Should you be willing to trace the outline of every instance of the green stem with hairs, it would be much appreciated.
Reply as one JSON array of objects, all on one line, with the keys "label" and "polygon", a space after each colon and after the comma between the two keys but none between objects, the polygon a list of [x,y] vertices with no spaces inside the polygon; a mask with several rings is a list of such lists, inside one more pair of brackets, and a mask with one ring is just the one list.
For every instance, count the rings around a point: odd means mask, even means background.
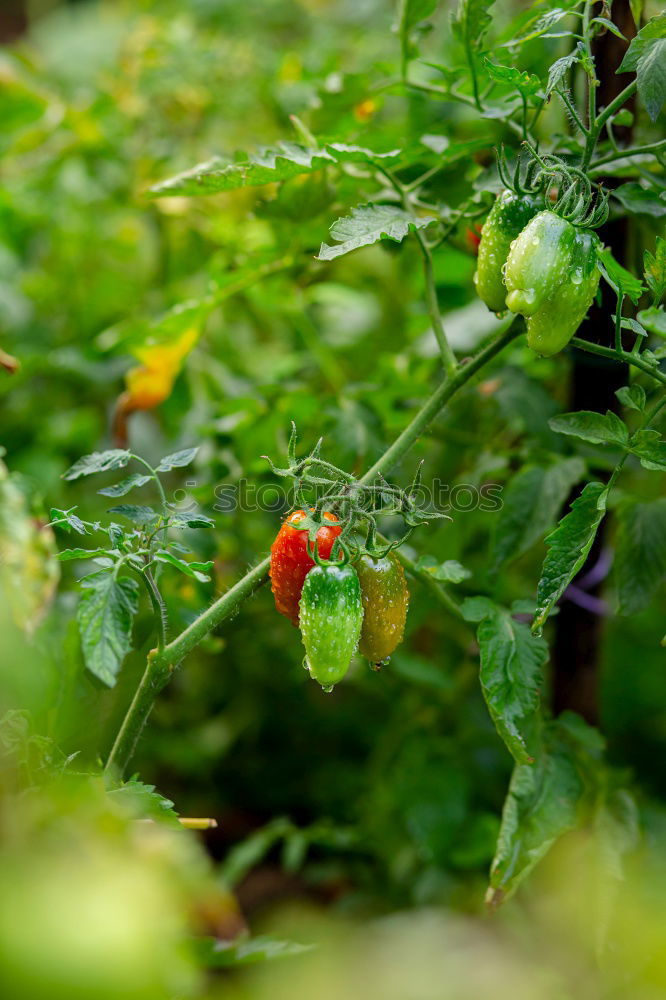
[{"label": "green stem with hairs", "polygon": [[661,385],[666,385],[666,374],[643,359],[638,355],[622,350],[617,350],[589,342],[580,338],[574,337],[571,341],[571,345],[587,352],[613,360],[629,364],[643,372]]}]

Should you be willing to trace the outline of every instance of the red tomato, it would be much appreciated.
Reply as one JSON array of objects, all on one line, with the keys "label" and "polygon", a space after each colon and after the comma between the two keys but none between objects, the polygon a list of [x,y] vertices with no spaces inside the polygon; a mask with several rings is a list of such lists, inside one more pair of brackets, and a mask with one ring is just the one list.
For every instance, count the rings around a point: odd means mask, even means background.
[{"label": "red tomato", "polygon": [[[308,551],[308,532],[292,527],[307,516],[302,509],[292,513],[282,525],[271,548],[270,578],[277,611],[291,620],[294,625],[299,625],[299,603],[305,578],[315,564]],[[324,526],[319,529],[317,536],[319,554],[324,558],[329,557],[336,537],[341,533],[341,526]],[[335,521],[335,516],[329,512],[324,512],[324,519]]]}]

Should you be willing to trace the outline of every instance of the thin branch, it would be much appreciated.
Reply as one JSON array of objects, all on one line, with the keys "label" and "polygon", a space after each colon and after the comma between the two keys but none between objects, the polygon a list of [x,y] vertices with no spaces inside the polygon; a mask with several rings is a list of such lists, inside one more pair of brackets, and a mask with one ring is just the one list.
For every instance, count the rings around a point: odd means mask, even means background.
[{"label": "thin branch", "polygon": [[645,373],[661,385],[666,385],[666,375],[659,369],[651,365],[640,356],[623,350],[619,351],[586,341],[575,336],[571,341],[571,345],[590,353],[595,354],[613,360],[629,364]]},{"label": "thin branch", "polygon": [[589,167],[588,174],[591,176],[597,173],[601,167],[614,162],[637,156],[651,154],[656,154],[661,150],[666,151],[666,139],[647,145],[634,147],[626,150],[618,150],[599,159],[594,161]]},{"label": "thin branch", "polygon": [[428,427],[432,421],[460,388],[490,360],[519,335],[523,327],[512,314],[496,338],[479,351],[467,364],[461,363],[455,373],[438,387],[410,423],[383,455],[364,475],[359,481],[363,484],[371,483],[379,474],[386,475],[398,464]]},{"label": "thin branch", "polygon": [[241,603],[266,581],[270,558],[266,557],[185,629],[179,636],[160,651],[154,650],[149,654],[145,671],[118,733],[107,762],[105,770],[116,777],[121,776],[133,754],[139,737],[152,708],[155,698],[169,680],[177,664],[211,631],[222,621],[232,615]]},{"label": "thin branch", "polygon": [[141,574],[146,584],[154,611],[158,620],[158,651],[160,651],[165,647],[168,633],[168,617],[165,603],[150,569],[146,567]]}]

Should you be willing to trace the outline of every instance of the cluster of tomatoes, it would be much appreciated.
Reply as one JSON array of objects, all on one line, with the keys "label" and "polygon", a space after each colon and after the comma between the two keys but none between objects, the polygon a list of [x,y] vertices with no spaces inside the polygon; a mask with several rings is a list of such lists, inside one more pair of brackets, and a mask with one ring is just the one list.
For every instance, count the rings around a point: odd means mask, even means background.
[{"label": "cluster of tomatoes", "polygon": [[402,566],[392,551],[381,557],[362,553],[352,561],[328,562],[341,529],[334,516],[327,512],[322,516],[332,525],[322,525],[315,536],[319,564],[313,558],[314,544],[309,541],[308,531],[298,527],[306,518],[306,511],[298,510],[291,514],[283,524],[271,548],[270,578],[277,610],[300,628],[305,650],[305,666],[326,691],[343,678],[357,649],[375,667],[386,661],[403,638],[409,595]]},{"label": "cluster of tomatoes", "polygon": [[599,283],[600,274],[597,265],[598,237],[587,228],[575,225],[550,210],[541,209],[537,199],[505,191],[496,201],[483,227],[478,253],[478,264],[475,280],[478,293],[491,310],[502,311],[506,308],[527,318],[527,344],[541,356],[550,356],[563,349],[575,333],[591,305]]}]

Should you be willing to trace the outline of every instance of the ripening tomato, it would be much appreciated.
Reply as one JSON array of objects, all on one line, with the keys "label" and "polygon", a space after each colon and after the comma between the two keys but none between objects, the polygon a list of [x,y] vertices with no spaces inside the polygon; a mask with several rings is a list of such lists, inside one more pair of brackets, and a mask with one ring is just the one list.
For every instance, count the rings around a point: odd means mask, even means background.
[{"label": "ripening tomato", "polygon": [[364,553],[355,564],[360,582],[364,614],[359,650],[372,664],[378,664],[387,659],[402,640],[407,614],[409,594],[403,569],[394,552],[382,558],[374,558]]},{"label": "ripening tomato", "polygon": [[[299,603],[303,586],[306,576],[315,564],[308,550],[308,532],[293,527],[306,517],[305,511],[299,510],[292,513],[282,525],[271,548],[270,577],[277,611],[290,619],[296,627],[299,622]],[[326,559],[330,556],[334,541],[341,531],[341,526],[321,526],[317,535],[318,550],[321,557]],[[326,511],[323,516],[326,520],[335,521],[335,515]]]}]

